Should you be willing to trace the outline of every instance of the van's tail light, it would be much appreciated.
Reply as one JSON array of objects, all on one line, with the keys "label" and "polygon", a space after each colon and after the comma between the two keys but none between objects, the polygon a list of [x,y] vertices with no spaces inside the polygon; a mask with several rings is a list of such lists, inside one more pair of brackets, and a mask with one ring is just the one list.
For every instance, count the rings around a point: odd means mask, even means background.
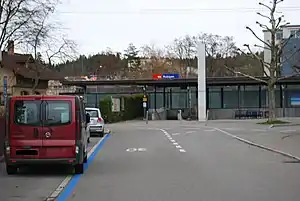
[{"label": "van's tail light", "polygon": [[103,122],[103,120],[100,116],[100,118],[98,118],[97,122],[99,123]]}]

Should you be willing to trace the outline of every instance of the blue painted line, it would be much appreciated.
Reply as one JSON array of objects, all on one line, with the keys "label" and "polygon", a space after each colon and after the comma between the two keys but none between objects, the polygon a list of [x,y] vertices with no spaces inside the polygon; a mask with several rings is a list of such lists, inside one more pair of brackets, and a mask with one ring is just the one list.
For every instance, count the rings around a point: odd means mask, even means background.
[{"label": "blue painted line", "polygon": [[[68,184],[58,197],[56,200],[57,201],[65,201],[70,196],[80,179],[83,174],[78,174],[74,176],[73,176],[69,183]],[[84,170],[87,170],[89,166],[93,161],[103,146],[105,142],[109,137],[110,136],[109,134],[104,137],[104,138],[99,144],[96,148],[94,152],[92,153],[88,159],[87,163],[84,164]]]}]

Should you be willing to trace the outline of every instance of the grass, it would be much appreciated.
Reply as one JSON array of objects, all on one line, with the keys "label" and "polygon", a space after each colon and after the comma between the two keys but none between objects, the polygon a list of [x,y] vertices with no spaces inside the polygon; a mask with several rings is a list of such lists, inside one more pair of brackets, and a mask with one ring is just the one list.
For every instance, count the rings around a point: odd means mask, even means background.
[{"label": "grass", "polygon": [[290,122],[283,121],[279,120],[276,120],[272,121],[268,121],[256,123],[258,124],[267,125],[282,124],[289,124]]}]

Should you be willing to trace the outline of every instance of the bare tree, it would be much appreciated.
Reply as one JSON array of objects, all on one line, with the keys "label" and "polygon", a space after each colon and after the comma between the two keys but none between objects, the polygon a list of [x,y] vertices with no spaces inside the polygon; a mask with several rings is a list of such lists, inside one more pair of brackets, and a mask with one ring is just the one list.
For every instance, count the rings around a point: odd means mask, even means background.
[{"label": "bare tree", "polygon": [[[261,17],[268,20],[269,24],[264,24],[260,22],[255,22],[258,26],[266,31],[270,34],[270,40],[265,41],[261,38],[254,32],[252,28],[246,27],[262,45],[254,45],[257,47],[264,48],[265,50],[270,52],[270,61],[267,61],[251,50],[250,45],[246,44],[243,46],[248,50],[248,54],[244,51],[240,50],[243,54],[251,57],[258,60],[260,63],[266,79],[261,79],[242,72],[236,71],[229,67],[225,65],[228,70],[232,71],[236,74],[244,76],[258,81],[264,83],[268,86],[268,107],[269,113],[268,122],[273,122],[276,120],[275,105],[275,86],[278,81],[294,75],[282,76],[280,74],[282,68],[282,64],[291,60],[299,51],[299,49],[293,50],[293,53],[287,57],[283,52],[286,46],[294,35],[295,34],[291,34],[287,39],[277,40],[275,35],[281,32],[283,27],[289,24],[283,20],[283,15],[277,17],[277,6],[284,0],[271,0],[270,4],[259,3],[259,5],[267,9],[269,13],[267,15],[260,13],[256,13]],[[299,70],[297,69],[295,65],[292,65],[293,70],[298,74]]]},{"label": "bare tree", "polygon": [[141,51],[143,55],[143,61],[141,64],[142,69],[143,73],[143,77],[151,77],[153,73],[154,74],[163,73],[171,71],[171,62],[169,58],[167,58],[166,53],[164,50],[158,47],[153,44],[149,45],[144,45],[141,49]]},{"label": "bare tree", "polygon": [[29,25],[34,23],[39,20],[41,15],[46,11],[53,9],[56,4],[57,4],[58,0],[1,0],[0,3],[0,50],[4,49],[8,41],[11,40],[15,41],[15,43],[19,43],[23,42],[24,36],[23,32],[27,30],[31,27]]},{"label": "bare tree", "polygon": [[202,33],[195,37],[194,36],[195,43],[201,42],[205,44],[206,45],[207,65],[207,72],[209,76],[216,76],[223,73],[221,72],[222,68],[218,68],[217,64],[219,60],[222,60],[230,56],[235,56],[237,51],[237,48],[235,43],[233,39],[233,37],[226,36],[224,37],[217,35]]},{"label": "bare tree", "polygon": [[172,58],[178,61],[180,67],[180,74],[184,76],[182,77],[187,77],[188,73],[188,68],[192,67],[194,58],[195,58],[196,54],[196,46],[195,42],[194,37],[187,35],[181,38],[176,38],[171,45],[167,46],[168,52],[171,58]]},{"label": "bare tree", "polygon": [[59,28],[54,24],[49,22],[49,19],[54,10],[55,6],[46,10],[42,13],[40,13],[39,19],[26,26],[32,26],[27,31],[22,34],[27,37],[22,43],[28,53],[34,56],[29,58],[26,65],[29,70],[35,73],[34,84],[31,91],[35,91],[40,79],[41,73],[45,73],[46,70],[50,71],[54,64],[58,62],[64,62],[75,59],[77,53],[76,50],[76,45],[74,41],[68,39],[63,35],[59,33]]}]

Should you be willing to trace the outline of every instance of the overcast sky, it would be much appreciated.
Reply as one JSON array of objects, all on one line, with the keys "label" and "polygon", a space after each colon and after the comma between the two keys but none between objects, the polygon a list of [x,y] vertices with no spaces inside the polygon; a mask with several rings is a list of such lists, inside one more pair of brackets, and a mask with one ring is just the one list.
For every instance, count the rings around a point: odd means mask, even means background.
[{"label": "overcast sky", "polygon": [[[65,0],[63,4],[58,8],[58,17],[65,27],[70,39],[74,40],[79,44],[79,53],[89,54],[93,54],[104,50],[109,47],[116,51],[123,51],[131,42],[139,47],[145,44],[154,43],[160,46],[168,44],[176,37],[183,36],[187,34],[194,35],[201,32],[217,34],[224,36],[233,36],[238,45],[246,43],[254,44],[258,41],[245,29],[245,26],[253,27],[261,37],[262,31],[256,26],[255,21],[262,19],[256,15],[256,11],[267,12],[258,5],[259,1],[255,0],[149,0]],[[285,19],[292,24],[300,24],[300,0],[286,0],[281,5],[279,10],[285,15]],[[261,2],[269,2],[269,0],[264,0]]]}]

